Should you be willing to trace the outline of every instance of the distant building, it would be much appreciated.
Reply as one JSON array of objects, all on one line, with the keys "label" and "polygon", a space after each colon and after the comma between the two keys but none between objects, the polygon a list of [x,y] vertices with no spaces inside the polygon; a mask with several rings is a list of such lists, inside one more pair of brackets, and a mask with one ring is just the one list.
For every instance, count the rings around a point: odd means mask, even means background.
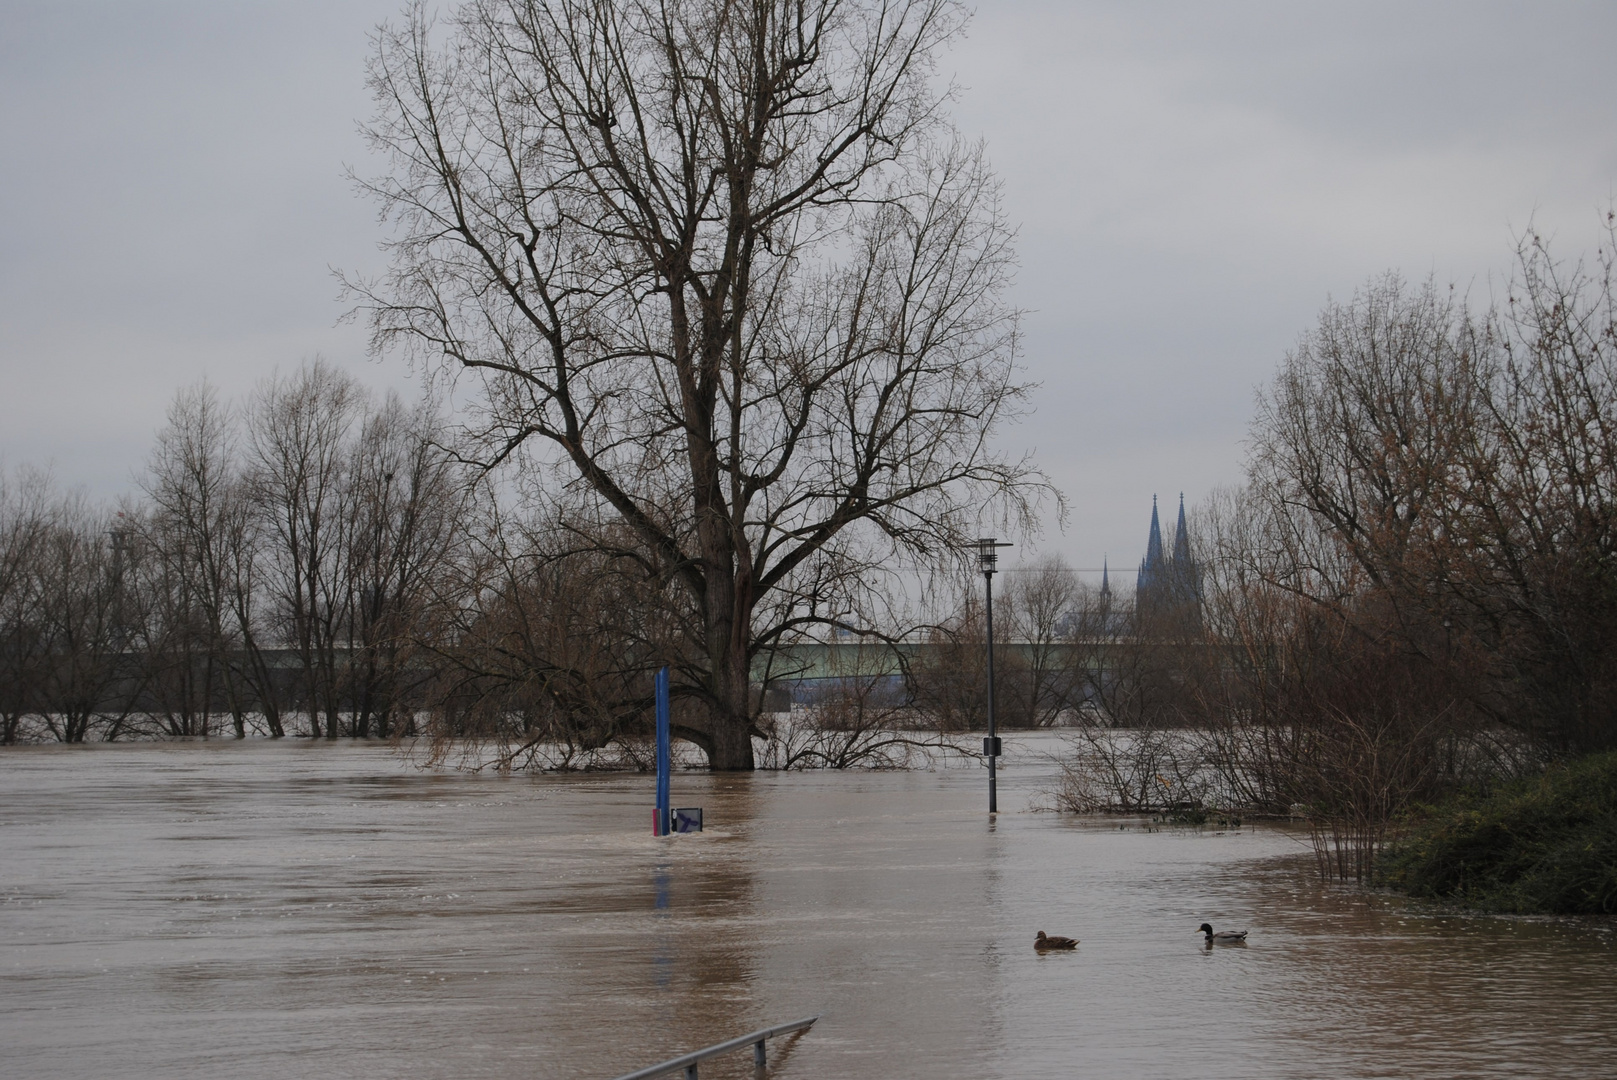
[{"label": "distant building", "polygon": [[1192,625],[1201,624],[1202,573],[1191,553],[1183,495],[1181,495],[1171,555],[1163,541],[1156,499],[1154,494],[1146,554],[1138,571],[1135,601],[1136,612],[1140,618],[1182,618]]}]

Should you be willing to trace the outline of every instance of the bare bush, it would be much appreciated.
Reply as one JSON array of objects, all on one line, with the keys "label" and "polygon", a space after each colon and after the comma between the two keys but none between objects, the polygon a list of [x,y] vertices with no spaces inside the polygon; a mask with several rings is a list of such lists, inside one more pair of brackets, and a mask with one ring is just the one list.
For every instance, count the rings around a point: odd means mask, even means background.
[{"label": "bare bush", "polygon": [[1127,730],[1084,724],[1066,737],[1067,751],[1062,758],[1062,784],[1056,794],[1057,807],[1076,813],[1151,813],[1203,807],[1207,788],[1198,775],[1195,747],[1182,732],[1148,728]]}]

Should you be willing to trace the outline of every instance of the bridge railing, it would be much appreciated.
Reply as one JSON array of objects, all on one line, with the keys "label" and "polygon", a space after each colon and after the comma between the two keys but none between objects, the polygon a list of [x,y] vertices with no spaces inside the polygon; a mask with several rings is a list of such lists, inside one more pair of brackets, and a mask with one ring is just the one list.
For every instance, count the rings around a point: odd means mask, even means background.
[{"label": "bridge railing", "polygon": [[754,1065],[762,1068],[766,1063],[765,1040],[781,1035],[808,1029],[817,1021],[818,1015],[808,1018],[766,1028],[621,1076],[616,1080],[643,1080],[682,1070],[686,1080],[697,1080],[699,1063],[704,1060],[752,1044]]}]

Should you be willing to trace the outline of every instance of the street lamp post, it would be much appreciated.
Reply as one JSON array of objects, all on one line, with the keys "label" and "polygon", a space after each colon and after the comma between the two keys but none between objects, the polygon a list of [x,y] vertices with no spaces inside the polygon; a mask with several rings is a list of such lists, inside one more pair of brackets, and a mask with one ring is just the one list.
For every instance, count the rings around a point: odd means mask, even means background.
[{"label": "street lamp post", "polygon": [[997,548],[1013,546],[989,537],[977,541],[980,566],[985,579],[987,647],[987,712],[988,734],[984,742],[984,752],[988,762],[989,784],[989,813],[997,813],[997,793],[996,760],[1002,750],[996,728],[994,680],[994,649],[992,595],[992,579],[997,563]]}]

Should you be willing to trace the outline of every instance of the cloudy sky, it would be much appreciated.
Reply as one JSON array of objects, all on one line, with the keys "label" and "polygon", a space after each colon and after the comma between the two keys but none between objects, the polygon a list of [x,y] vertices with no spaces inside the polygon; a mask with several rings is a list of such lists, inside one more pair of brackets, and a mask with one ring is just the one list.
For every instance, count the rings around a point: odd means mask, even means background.
[{"label": "cloudy sky", "polygon": [[[1605,3],[1043,3],[999,0],[980,6],[969,37],[943,60],[961,87],[956,122],[986,139],[1022,237],[1018,303],[1029,311],[1025,365],[1040,387],[1035,414],[1003,439],[1008,449],[1031,449],[1070,501],[1070,521],[1039,542],[1079,567],[1139,560],[1152,493],[1194,501],[1241,476],[1242,441],[1255,390],[1324,304],[1385,269],[1457,283],[1483,302],[1508,268],[1514,238],[1531,222],[1568,258],[1591,251],[1617,188],[1617,6]],[[0,0],[0,462],[49,464],[60,481],[105,498],[127,491],[175,389],[205,376],[229,394],[318,353],[379,386],[411,387],[400,364],[367,358],[361,328],[342,325],[332,269],[377,270],[375,211],[343,179],[345,165],[371,166],[354,126],[371,108],[361,83],[369,29],[398,10],[394,0],[157,3]]]}]

